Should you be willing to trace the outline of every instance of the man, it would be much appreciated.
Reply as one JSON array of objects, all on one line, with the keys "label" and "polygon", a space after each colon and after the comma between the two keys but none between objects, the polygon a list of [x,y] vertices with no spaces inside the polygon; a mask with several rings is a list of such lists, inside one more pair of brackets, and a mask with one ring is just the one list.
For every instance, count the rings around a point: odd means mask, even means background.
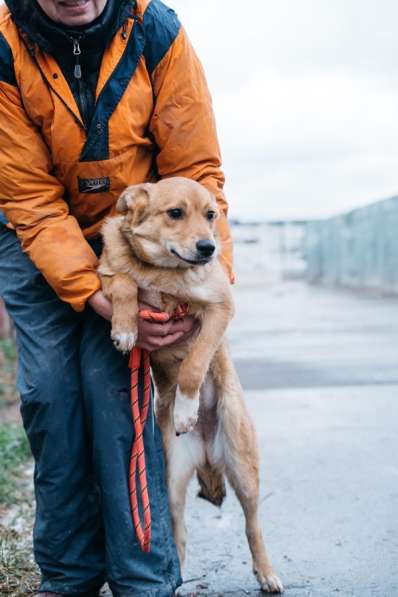
[{"label": "man", "polygon": [[[181,580],[170,524],[161,440],[152,412],[145,430],[147,470],[152,511],[152,546],[150,555],[140,552],[132,523],[128,491],[128,465],[132,436],[127,358],[116,352],[110,340],[111,304],[104,298],[96,271],[97,257],[101,251],[100,230],[104,218],[112,212],[119,193],[128,185],[176,175],[195,179],[214,192],[223,212],[219,232],[224,244],[222,259],[230,269],[231,255],[219,152],[210,100],[202,69],[174,12],[157,0],[7,0],[0,13],[0,231],[0,292],[16,325],[19,354],[18,384],[22,401],[21,411],[35,460],[36,521],[34,531],[34,554],[42,573],[41,595],[95,596],[106,579],[114,596],[171,596]],[[190,318],[165,325],[141,322],[138,345],[151,350],[174,343],[189,334],[194,324]]]}]

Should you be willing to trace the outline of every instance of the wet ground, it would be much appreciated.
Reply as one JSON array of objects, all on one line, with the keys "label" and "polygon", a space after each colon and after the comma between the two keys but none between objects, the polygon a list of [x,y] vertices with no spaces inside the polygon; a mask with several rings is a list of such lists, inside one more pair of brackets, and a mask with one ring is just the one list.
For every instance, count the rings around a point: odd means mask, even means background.
[{"label": "wet ground", "polygon": [[[276,570],[284,582],[289,597],[398,597],[398,299],[307,286],[303,281],[281,281],[278,274],[266,272],[256,265],[249,271],[243,259],[235,293],[237,312],[229,333],[232,352],[246,392],[247,403],[256,424],[262,454],[261,519],[267,545]],[[221,511],[195,497],[197,487],[192,483],[187,511],[188,555],[184,586],[178,593],[183,596],[260,596],[251,570],[250,557],[244,535],[244,520],[239,506],[231,490]]]},{"label": "wet ground", "polygon": [[[398,591],[398,300],[307,286],[301,281],[282,282],[263,278],[261,270],[242,278],[235,291],[237,312],[230,334],[232,351],[246,391],[247,403],[256,423],[262,454],[261,518],[268,548],[277,571],[283,580],[289,597],[397,597]],[[186,582],[180,595],[259,595],[250,567],[250,558],[245,539],[243,517],[231,490],[221,511],[195,498],[196,487],[192,485],[187,516],[189,534]]]}]

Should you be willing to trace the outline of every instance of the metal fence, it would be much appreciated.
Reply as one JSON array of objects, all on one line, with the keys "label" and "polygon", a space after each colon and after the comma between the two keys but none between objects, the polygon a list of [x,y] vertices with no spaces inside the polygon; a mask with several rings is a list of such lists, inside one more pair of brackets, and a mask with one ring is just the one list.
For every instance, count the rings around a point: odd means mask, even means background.
[{"label": "metal fence", "polygon": [[376,289],[391,293],[398,293],[398,196],[345,214],[340,216],[320,221],[315,221],[307,223],[306,242],[307,278],[309,282],[356,288]]}]

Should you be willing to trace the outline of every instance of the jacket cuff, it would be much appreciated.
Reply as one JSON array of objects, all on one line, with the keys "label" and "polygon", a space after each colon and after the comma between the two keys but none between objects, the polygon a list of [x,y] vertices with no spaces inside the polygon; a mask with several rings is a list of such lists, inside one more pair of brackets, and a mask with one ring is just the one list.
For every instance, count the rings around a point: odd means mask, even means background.
[{"label": "jacket cuff", "polygon": [[73,296],[61,296],[60,298],[66,302],[68,302],[71,306],[76,312],[80,312],[84,311],[88,301],[97,291],[101,290],[101,284],[100,279],[94,271],[92,274],[90,273],[85,274],[84,278],[82,281],[82,290],[77,294]]}]

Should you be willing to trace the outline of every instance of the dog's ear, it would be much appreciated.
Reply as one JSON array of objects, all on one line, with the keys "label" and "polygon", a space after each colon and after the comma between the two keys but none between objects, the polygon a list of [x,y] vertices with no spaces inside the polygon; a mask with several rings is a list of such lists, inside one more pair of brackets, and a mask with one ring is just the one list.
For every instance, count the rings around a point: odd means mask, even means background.
[{"label": "dog's ear", "polygon": [[126,214],[129,210],[133,216],[133,224],[137,225],[143,221],[150,199],[150,190],[151,184],[149,183],[142,184],[131,186],[123,191],[116,204],[116,210],[122,214]]}]

